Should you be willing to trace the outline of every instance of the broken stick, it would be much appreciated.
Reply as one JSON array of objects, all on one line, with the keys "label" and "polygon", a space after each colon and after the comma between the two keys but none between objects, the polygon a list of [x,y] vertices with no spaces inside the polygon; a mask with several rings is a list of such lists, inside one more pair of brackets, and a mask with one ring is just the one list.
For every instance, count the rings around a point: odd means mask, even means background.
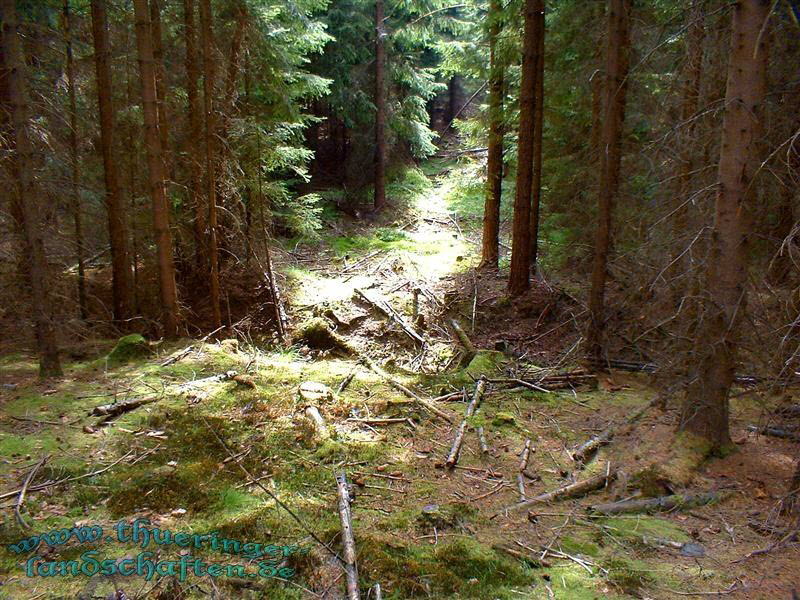
[{"label": "broken stick", "polygon": [[24,503],[25,497],[29,486],[40,467],[45,464],[49,458],[49,455],[45,455],[31,470],[26,477],[18,496],[14,509],[16,519],[23,528],[30,528],[30,526],[24,519],[21,513],[21,509]]},{"label": "broken stick", "polygon": [[776,437],[793,441],[800,442],[800,435],[781,428],[773,427],[760,427],[753,425],[747,427],[748,431],[757,433],[761,435]]},{"label": "broken stick", "polygon": [[479,440],[479,444],[481,449],[481,452],[485,454],[489,453],[489,448],[485,436],[483,426],[477,428],[477,435]]},{"label": "broken stick", "polygon": [[342,539],[347,600],[360,600],[355,544],[352,526],[352,518],[350,504],[350,496],[347,481],[346,474],[342,471],[336,477],[338,496],[338,506],[342,530]]},{"label": "broken stick", "polygon": [[475,412],[481,401],[485,391],[486,379],[482,377],[476,384],[472,398],[467,408],[465,415],[458,428],[450,451],[446,459],[445,464],[448,468],[453,468],[458,461],[468,420]]},{"label": "broken stick", "polygon": [[360,361],[378,375],[391,386],[399,391],[419,404],[428,411],[449,423],[452,423],[452,417],[448,414],[437,407],[430,401],[422,398],[383,371],[380,367],[367,357],[363,356]]},{"label": "broken stick", "polygon": [[519,470],[517,476],[517,480],[521,501],[525,501],[526,499],[524,475],[528,465],[531,448],[531,439],[526,439],[525,445],[521,455]]},{"label": "broken stick", "polygon": [[513,510],[523,508],[537,504],[545,503],[583,495],[587,493],[604,487],[615,479],[617,472],[609,467],[605,473],[590,478],[585,480],[567,485],[552,491],[518,503],[505,508],[504,510]]},{"label": "broken stick", "polygon": [[307,406],[304,412],[314,430],[314,436],[317,442],[322,442],[330,438],[330,432],[319,410],[316,406]]}]

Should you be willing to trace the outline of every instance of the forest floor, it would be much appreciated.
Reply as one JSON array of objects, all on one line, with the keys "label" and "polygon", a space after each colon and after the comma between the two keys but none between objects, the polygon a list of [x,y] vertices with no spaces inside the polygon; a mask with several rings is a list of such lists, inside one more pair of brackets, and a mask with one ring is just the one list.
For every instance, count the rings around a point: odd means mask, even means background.
[{"label": "forest floor", "polygon": [[[339,551],[341,530],[335,474],[344,471],[353,486],[352,518],[362,592],[379,582],[385,598],[677,598],[720,594],[732,598],[790,598],[800,583],[797,548],[792,545],[740,560],[778,540],[767,529],[786,527],[775,510],[790,479],[797,443],[747,432],[747,424],[767,424],[777,407],[793,399],[737,390],[732,405],[732,429],[737,449],[726,457],[710,460],[679,485],[648,475],[681,454],[673,444],[676,406],[651,407],[633,426],[622,431],[582,469],[576,466],[571,451],[612,423],[619,424],[658,395],[647,375],[614,372],[590,386],[548,392],[491,383],[467,430],[456,469],[443,466],[478,377],[536,380],[542,375],[576,370],[581,305],[565,287],[541,281],[525,299],[508,301],[502,276],[477,272],[480,218],[459,193],[459,166],[441,161],[425,168],[434,183],[409,185],[406,209],[371,225],[338,218],[320,242],[293,245],[278,257],[294,343],[288,350],[263,350],[243,340],[138,344],[123,357],[115,339],[72,347],[63,380],[39,383],[34,358],[21,352],[0,357],[0,543],[0,598],[100,598],[116,587],[132,598],[344,598],[344,572],[320,541]],[[225,554],[205,546],[187,551],[210,562],[245,567],[214,577],[110,577],[26,575],[35,555],[45,562],[135,558],[142,549],[117,539],[115,524],[146,517],[149,527],[299,548],[279,563],[297,571],[284,581],[260,576],[252,548],[230,546]],[[597,516],[586,509],[601,502],[668,493],[718,491],[723,499],[711,505],[651,514]],[[523,483],[527,498],[619,468],[618,481],[582,496],[505,511],[521,498],[516,476],[527,439],[532,449]],[[10,546],[21,539],[61,528],[100,525],[104,534],[94,542],[52,537],[16,554]],[[465,390],[465,394],[433,402],[452,422],[433,415],[365,364],[364,356],[381,365],[390,376],[426,400]],[[153,400],[102,425],[91,413],[97,406],[137,399]],[[374,302],[385,301],[424,342],[424,346],[356,293],[357,288]],[[467,362],[448,322],[455,317],[480,351]],[[176,560],[184,548],[149,545],[162,559]],[[327,427],[316,431],[303,409],[316,405]],[[15,511],[25,480],[35,469],[18,514],[32,527],[20,527]],[[482,453],[475,430],[483,427],[489,451]],[[420,318],[414,322],[414,289]]]}]

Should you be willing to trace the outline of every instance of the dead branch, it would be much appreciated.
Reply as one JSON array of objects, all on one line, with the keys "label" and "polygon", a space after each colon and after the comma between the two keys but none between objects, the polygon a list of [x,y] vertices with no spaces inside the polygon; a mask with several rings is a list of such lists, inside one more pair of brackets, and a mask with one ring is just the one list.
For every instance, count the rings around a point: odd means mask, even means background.
[{"label": "dead branch", "polygon": [[465,416],[458,428],[450,451],[446,459],[445,464],[448,468],[453,468],[456,464],[458,460],[464,436],[469,418],[474,414],[480,404],[484,394],[486,385],[486,379],[482,377],[476,384],[471,400],[466,410]]},{"label": "dead branch", "polygon": [[452,424],[452,417],[437,407],[431,402],[420,397],[412,391],[401,384],[386,373],[371,360],[368,357],[364,356],[359,360],[378,375],[391,386],[416,402],[431,413],[441,418],[447,422]]},{"label": "dead branch", "polygon": [[108,404],[95,407],[90,414],[92,416],[102,416],[103,418],[98,421],[96,425],[101,426],[109,422],[119,416],[142,406],[158,401],[159,397],[148,397],[146,398],[141,398],[126,402]]},{"label": "dead branch", "polygon": [[572,483],[552,491],[535,497],[525,501],[506,507],[503,511],[520,509],[537,504],[546,503],[582,495],[595,490],[605,487],[615,479],[617,474],[616,470],[611,470],[609,465],[606,473],[592,477],[583,481]]},{"label": "dead branch", "polygon": [[481,452],[485,454],[489,453],[489,448],[485,436],[483,427],[477,427],[477,434],[481,451]]},{"label": "dead branch", "polygon": [[527,469],[527,467],[531,450],[531,440],[527,438],[521,456],[519,467],[519,471],[517,475],[517,480],[521,501],[525,501],[526,500],[524,475]]},{"label": "dead branch", "polygon": [[450,323],[459,341],[465,350],[465,354],[462,359],[462,363],[467,364],[475,357],[477,351],[475,347],[456,319],[451,319]]},{"label": "dead branch", "polygon": [[791,440],[791,441],[800,442],[800,434],[793,433],[784,429],[773,427],[759,427],[754,425],[750,425],[745,428],[749,431],[768,436]]},{"label": "dead branch", "polygon": [[49,455],[45,455],[31,470],[26,477],[19,493],[14,509],[15,516],[20,525],[24,528],[30,528],[30,526],[24,519],[21,514],[21,509],[24,503],[27,490],[29,486],[40,467],[44,465],[49,458]]},{"label": "dead branch", "polygon": [[355,288],[354,292],[361,298],[386,316],[389,320],[397,323],[408,337],[421,346],[425,346],[425,341],[391,306],[385,299],[371,300],[362,290]]},{"label": "dead branch", "polygon": [[350,504],[350,495],[346,478],[346,474],[343,472],[336,475],[338,498],[338,506],[342,530],[342,542],[344,558],[344,567],[346,579],[347,600],[360,600],[360,593],[358,583],[358,574],[356,560],[356,551],[352,525],[352,518]]},{"label": "dead branch", "polygon": [[592,513],[613,514],[677,511],[704,506],[718,501],[724,497],[720,492],[708,492],[696,495],[678,494],[653,498],[629,500],[589,506],[587,510]]}]

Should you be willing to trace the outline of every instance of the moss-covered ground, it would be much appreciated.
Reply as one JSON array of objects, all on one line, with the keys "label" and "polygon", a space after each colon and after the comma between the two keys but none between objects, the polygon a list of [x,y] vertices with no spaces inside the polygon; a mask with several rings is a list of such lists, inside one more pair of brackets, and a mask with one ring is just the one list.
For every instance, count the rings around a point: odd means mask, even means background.
[{"label": "moss-covered ground", "polygon": [[[63,380],[37,382],[35,360],[23,353],[0,357],[0,505],[0,598],[103,597],[116,586],[136,598],[342,598],[343,574],[325,546],[341,551],[335,475],[344,471],[353,485],[352,513],[362,592],[380,582],[384,598],[574,599],[683,597],[677,593],[724,591],[743,585],[755,563],[733,566],[730,561],[766,543],[745,525],[747,511],[768,512],[775,483],[790,466],[787,448],[752,440],[736,454],[713,463],[690,482],[697,490],[725,486],[736,492],[728,502],[683,513],[593,518],[585,509],[589,504],[657,493],[670,483],[640,474],[681,454],[672,444],[674,411],[650,410],[634,429],[619,436],[583,469],[576,469],[569,450],[651,400],[655,393],[644,378],[614,375],[614,386],[546,393],[493,386],[469,424],[457,470],[441,468],[467,404],[457,399],[437,403],[454,418],[452,425],[434,417],[358,361],[367,353],[399,381],[426,399],[473,386],[474,377],[501,376],[517,358],[483,351],[466,366],[453,361],[456,343],[432,326],[447,314],[470,321],[471,297],[448,296],[447,285],[477,262],[469,229],[459,234],[448,213],[458,179],[446,179],[434,187],[423,187],[415,176],[417,227],[394,221],[368,231],[349,230],[325,243],[330,251],[317,262],[287,266],[289,307],[298,336],[289,348],[264,348],[233,340],[151,343],[120,358],[118,340],[97,341],[81,360],[67,360]],[[141,577],[28,576],[29,562],[79,561],[94,549],[98,560],[134,558],[144,549],[128,540],[117,540],[116,525],[137,519],[148,519],[147,527],[281,547],[299,546],[274,564],[295,571],[281,580],[256,575],[264,559],[241,547],[190,547],[191,556],[233,567],[218,577],[168,574],[148,581]],[[419,348],[365,305],[354,308],[353,288],[374,286],[408,319],[412,311],[408,288],[396,288],[403,277],[429,287],[435,299],[426,300],[430,346],[418,361]],[[623,470],[617,484],[587,497],[505,511],[520,498],[516,480],[520,452],[529,438],[532,448],[525,488],[527,498],[604,471],[609,461]],[[306,380],[326,385],[335,393],[317,405],[333,436],[316,442],[297,389]],[[49,544],[15,554],[9,545],[49,531],[94,525],[104,528],[100,540]],[[317,318],[354,346],[352,352],[320,347],[301,333]],[[155,400],[102,425],[90,413],[96,406],[147,397]],[[759,476],[761,498],[737,465],[756,454],[775,466]],[[44,456],[19,514],[31,528],[22,528],[15,515],[16,490]],[[184,547],[149,545],[161,560],[179,560]],[[705,557],[683,556],[678,546],[689,541],[705,548]],[[733,405],[735,428],[752,408],[742,399]],[[247,374],[252,385],[215,377],[231,370]],[[483,426],[491,452],[482,455],[475,431]],[[384,425],[363,421],[377,417],[408,419]],[[162,364],[191,345],[191,352],[167,367]],[[352,373],[353,379],[341,394],[338,386]],[[346,267],[367,258],[354,274]],[[40,491],[36,485],[67,480]]]}]

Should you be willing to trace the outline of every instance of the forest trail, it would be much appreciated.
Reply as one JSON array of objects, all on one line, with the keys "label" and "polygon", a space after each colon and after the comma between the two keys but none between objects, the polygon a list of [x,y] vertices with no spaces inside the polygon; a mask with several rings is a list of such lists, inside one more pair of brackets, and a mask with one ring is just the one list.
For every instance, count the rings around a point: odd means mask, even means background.
[{"label": "forest trail", "polygon": [[[676,598],[687,592],[722,592],[733,598],[787,597],[792,581],[791,555],[756,557],[735,565],[730,562],[768,545],[776,491],[792,470],[793,442],[747,434],[745,424],[764,421],[764,413],[734,402],[734,431],[746,450],[712,462],[687,486],[674,487],[647,469],[668,461],[674,410],[648,409],[632,427],[623,428],[581,469],[572,456],[579,446],[611,425],[619,426],[646,407],[656,394],[643,374],[581,379],[570,353],[555,354],[557,367],[543,370],[528,357],[482,349],[466,362],[447,320],[457,317],[474,340],[513,339],[513,327],[552,327],[572,319],[568,309],[535,304],[545,292],[535,289],[524,302],[506,305],[492,276],[483,274],[478,298],[475,247],[468,238],[479,224],[449,207],[447,173],[418,193],[401,218],[375,225],[341,221],[332,225],[324,246],[292,246],[279,260],[293,319],[294,345],[269,351],[236,339],[147,344],[122,355],[110,342],[85,347],[66,364],[66,378],[46,385],[36,381],[33,358],[20,354],[2,358],[3,410],[0,420],[0,481],[8,503],[42,455],[50,457],[35,478],[21,511],[37,533],[78,524],[112,525],[145,517],[156,527],[199,533],[215,530],[233,539],[302,546],[308,553],[290,557],[281,564],[297,571],[288,584],[268,579],[221,578],[216,582],[232,597],[343,599],[340,569],[311,535],[338,548],[340,530],[335,475],[345,472],[354,490],[351,511],[362,591],[379,582],[386,598]],[[723,495],[719,504],[654,514],[591,516],[588,506],[625,498],[712,490]],[[6,590],[73,595],[81,588],[79,579],[25,577],[18,555],[2,553]],[[611,464],[621,484],[525,508],[506,510],[520,501],[609,473]],[[382,299],[413,328],[413,288],[419,288],[425,348],[354,291]],[[167,598],[203,598],[202,589],[165,577],[151,589]],[[460,451],[452,450],[478,377],[492,378],[476,411],[466,419]],[[2,524],[2,541],[11,544],[27,535],[10,510]],[[334,332],[342,346],[307,335],[309,321]],[[84,546],[72,542],[48,554],[58,561],[78,556]],[[536,391],[501,380],[553,381],[553,391]],[[102,416],[101,405],[119,406],[141,400],[147,402],[113,417]],[[451,422],[430,413],[423,402],[433,403]],[[541,378],[571,372],[571,383]],[[250,569],[253,561],[227,556],[226,560]],[[381,366],[381,375],[363,362],[365,355]],[[317,409],[322,425],[310,418],[309,405]],[[202,549],[205,560],[221,560],[217,554]],[[275,505],[274,494],[298,519]],[[424,401],[407,397],[398,383]],[[494,307],[484,318],[485,300]]]}]

